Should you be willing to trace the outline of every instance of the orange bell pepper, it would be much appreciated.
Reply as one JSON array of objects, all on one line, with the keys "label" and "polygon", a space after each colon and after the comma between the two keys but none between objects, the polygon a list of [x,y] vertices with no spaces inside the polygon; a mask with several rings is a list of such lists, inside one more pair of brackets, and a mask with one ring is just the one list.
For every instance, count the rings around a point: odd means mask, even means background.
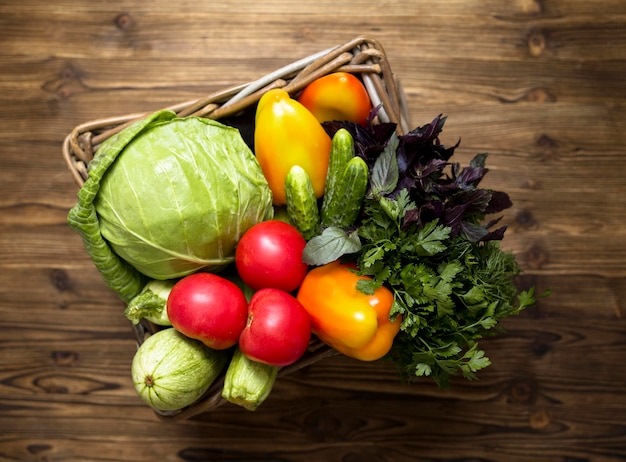
[{"label": "orange bell pepper", "polygon": [[350,266],[336,261],[313,269],[306,276],[297,293],[297,298],[307,311],[311,319],[312,331],[321,341],[347,356],[364,361],[372,361],[382,358],[390,351],[395,337],[400,329],[401,317],[397,316],[393,322],[388,318],[394,299],[392,292],[385,287],[378,288],[372,295],[364,294],[356,288],[358,280],[367,278],[367,276],[359,276],[352,271]]},{"label": "orange bell pepper", "polygon": [[358,78],[347,72],[335,72],[316,79],[305,88],[297,100],[312,112],[320,122],[337,120],[354,122],[365,126],[372,107],[367,90]]},{"label": "orange bell pepper", "polygon": [[316,118],[301,104],[290,97],[288,93],[281,89],[271,89],[261,97],[256,110],[254,140],[255,154],[272,192],[274,205],[282,205],[286,204],[285,187],[285,180],[290,169],[295,165],[302,167],[310,176],[316,198],[323,197],[331,147],[331,139]]}]

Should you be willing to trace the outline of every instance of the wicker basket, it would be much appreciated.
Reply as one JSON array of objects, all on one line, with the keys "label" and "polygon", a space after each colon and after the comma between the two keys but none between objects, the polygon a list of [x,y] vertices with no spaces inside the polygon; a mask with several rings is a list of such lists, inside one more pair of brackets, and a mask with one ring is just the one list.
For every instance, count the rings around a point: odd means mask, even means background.
[{"label": "wicker basket", "polygon": [[[400,133],[406,133],[410,127],[407,108],[402,91],[392,72],[382,46],[374,39],[367,37],[358,37],[342,45],[325,50],[290,64],[255,81],[216,92],[206,97],[168,107],[180,117],[197,116],[218,120],[235,118],[241,114],[252,111],[263,94],[273,88],[282,88],[293,96],[297,95],[304,87],[317,78],[336,71],[345,71],[361,76],[374,106],[381,106],[377,116],[379,121],[396,123]],[[128,126],[152,113],[153,111],[95,120],[77,126],[64,140],[62,151],[68,168],[78,186],[82,186],[88,176],[87,166],[101,143]],[[223,376],[215,381],[205,395],[191,406],[171,413],[156,413],[160,418],[170,420],[183,420],[218,407],[226,402],[221,396]],[[279,377],[288,374],[337,353],[314,338],[305,354],[298,362],[280,370]],[[159,328],[146,321],[133,327],[139,344]]]}]

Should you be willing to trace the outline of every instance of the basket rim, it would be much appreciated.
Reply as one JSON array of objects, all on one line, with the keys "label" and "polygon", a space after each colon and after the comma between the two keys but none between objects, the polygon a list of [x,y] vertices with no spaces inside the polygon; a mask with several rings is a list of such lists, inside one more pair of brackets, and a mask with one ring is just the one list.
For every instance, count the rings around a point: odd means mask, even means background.
[{"label": "basket rim", "polygon": [[[256,80],[219,90],[204,97],[175,104],[164,108],[175,112],[178,117],[200,116],[217,120],[223,117],[237,113],[256,103],[264,93],[274,88],[281,88],[292,95],[296,94],[315,79],[332,72],[343,71],[360,75],[374,106],[379,106],[378,118],[382,121],[397,123],[399,133],[406,133],[411,128],[406,101],[399,79],[394,76],[383,47],[377,40],[368,36],[359,36],[347,42],[321,51],[298,60],[265,75]],[[88,165],[101,143],[133,123],[155,112],[147,111],[91,120],[77,125],[64,139],[62,146],[62,153],[65,163],[77,186],[81,187],[88,177]]]}]

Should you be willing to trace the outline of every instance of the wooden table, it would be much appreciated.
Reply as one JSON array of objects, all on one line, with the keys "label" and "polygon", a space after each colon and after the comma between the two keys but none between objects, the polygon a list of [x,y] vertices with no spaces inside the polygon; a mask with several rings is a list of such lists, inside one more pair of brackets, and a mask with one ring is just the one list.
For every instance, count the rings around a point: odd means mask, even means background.
[{"label": "wooden table", "polygon": [[[528,461],[616,461],[626,459],[626,186],[626,6],[622,0],[541,0],[438,2],[433,0],[316,2],[270,1],[53,1],[0,2],[0,344],[0,459],[8,461],[433,461],[437,460]],[[462,141],[457,153],[462,162],[479,152],[489,152],[487,185],[508,191],[515,205],[503,217],[510,226],[502,246],[514,252],[526,272],[519,283],[553,293],[519,316],[502,322],[508,333],[482,343],[493,363],[473,382],[456,379],[451,389],[441,391],[429,380],[403,386],[388,365],[361,363],[337,356],[279,380],[270,398],[255,413],[230,405],[191,420],[175,424],[161,421],[136,397],[128,373],[136,344],[117,297],[106,288],[65,217],[78,191],[61,158],[61,141],[77,124],[97,118],[153,110],[255,79],[284,65],[366,33],[381,41],[406,93],[413,125],[422,125],[441,113],[448,116],[443,142]]]}]

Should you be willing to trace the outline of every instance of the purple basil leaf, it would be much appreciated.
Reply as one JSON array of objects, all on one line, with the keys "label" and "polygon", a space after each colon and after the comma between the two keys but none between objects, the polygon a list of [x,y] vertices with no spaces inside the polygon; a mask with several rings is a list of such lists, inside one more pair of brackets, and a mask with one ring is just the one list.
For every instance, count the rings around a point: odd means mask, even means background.
[{"label": "purple basil leaf", "polygon": [[488,214],[497,213],[509,208],[513,205],[508,194],[504,192],[496,191],[491,191],[491,199],[484,212]]},{"label": "purple basil leaf", "polygon": [[450,207],[446,207],[443,212],[442,220],[442,224],[451,228],[451,236],[456,236],[462,228],[464,214],[469,204],[461,204],[454,206]]},{"label": "purple basil leaf", "polygon": [[491,191],[482,189],[474,189],[472,190],[463,190],[453,195],[450,199],[450,203],[455,204],[464,204],[466,207],[466,214],[484,214],[486,209],[490,202],[491,198]]},{"label": "purple basil leaf", "polygon": [[484,227],[488,229],[492,227],[496,224],[501,221],[502,217],[501,215],[500,217],[499,217],[495,219],[490,220]]},{"label": "purple basil leaf", "polygon": [[489,233],[484,227],[480,225],[467,222],[463,222],[461,226],[462,231],[470,242],[477,242],[486,237]]},{"label": "purple basil leaf", "polygon": [[419,221],[420,225],[424,225],[424,224],[436,219],[441,220],[443,216],[444,210],[444,205],[441,201],[435,200],[431,200],[423,204],[419,209]]},{"label": "purple basil leaf", "polygon": [[464,167],[459,173],[455,180],[455,184],[457,184],[460,188],[464,189],[468,189],[475,188],[480,182],[488,171],[488,169],[483,167]]},{"label": "purple basil leaf", "polygon": [[430,176],[434,173],[442,173],[443,170],[447,163],[445,160],[439,159],[430,159],[425,166],[420,166],[416,172],[416,178],[422,178]]},{"label": "purple basil leaf", "polygon": [[419,142],[426,143],[435,141],[437,137],[442,130],[446,120],[446,117],[444,117],[440,114],[430,123],[412,130],[406,134],[403,138],[406,142]]},{"label": "purple basil leaf", "polygon": [[403,222],[402,224],[404,228],[407,228],[414,224],[420,224],[420,211],[416,208],[414,208],[409,210],[405,213]]},{"label": "purple basil leaf", "polygon": [[476,155],[475,156],[470,162],[470,167],[477,167],[484,168],[486,164],[486,160],[489,154],[485,153],[481,153]]},{"label": "purple basil leaf", "polygon": [[505,232],[507,228],[507,224],[503,226],[498,228],[492,231],[491,231],[482,238],[481,239],[482,241],[493,240],[502,240],[504,237]]}]

